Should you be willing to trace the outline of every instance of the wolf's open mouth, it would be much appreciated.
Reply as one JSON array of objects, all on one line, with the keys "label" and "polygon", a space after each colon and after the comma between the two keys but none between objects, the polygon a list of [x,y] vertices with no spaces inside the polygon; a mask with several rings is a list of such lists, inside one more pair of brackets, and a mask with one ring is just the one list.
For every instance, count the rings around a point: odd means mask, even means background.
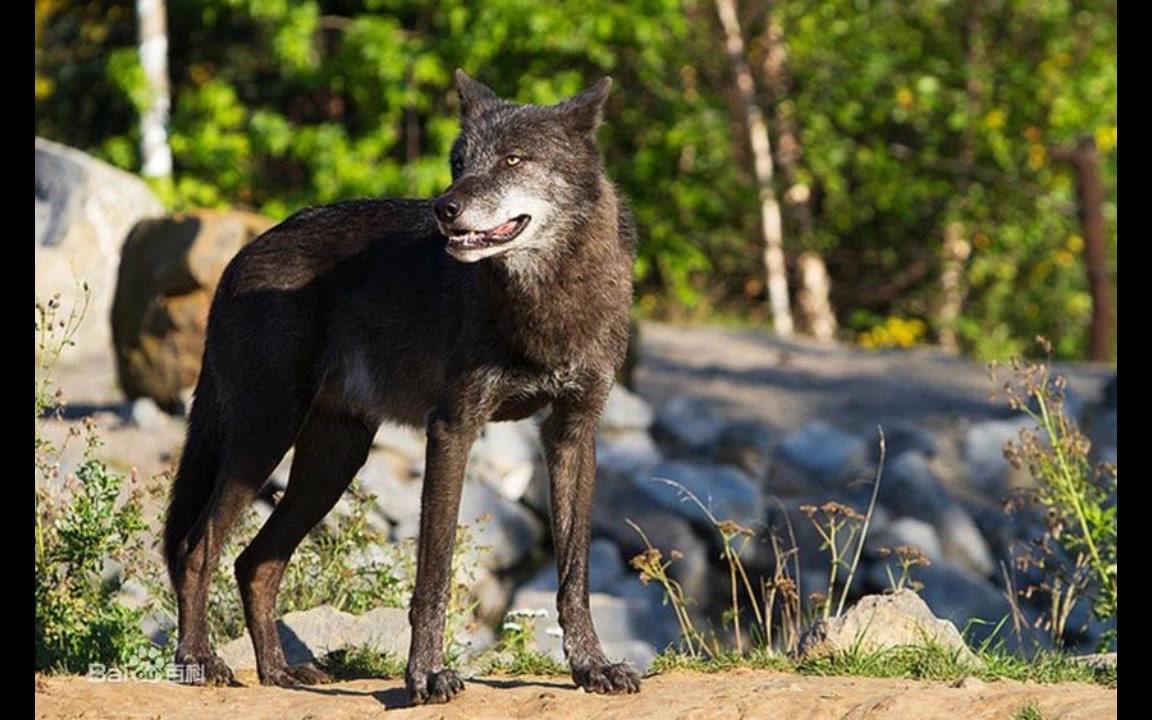
[{"label": "wolf's open mouth", "polygon": [[529,215],[520,215],[492,229],[480,231],[476,230],[452,230],[448,235],[449,246],[460,249],[476,248],[504,244],[518,236],[528,224],[531,218]]}]

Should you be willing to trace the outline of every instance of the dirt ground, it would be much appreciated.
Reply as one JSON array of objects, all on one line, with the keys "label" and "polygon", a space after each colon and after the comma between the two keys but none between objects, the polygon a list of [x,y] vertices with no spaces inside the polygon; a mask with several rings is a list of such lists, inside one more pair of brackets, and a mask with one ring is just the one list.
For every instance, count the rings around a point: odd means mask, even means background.
[{"label": "dirt ground", "polygon": [[797,676],[768,671],[736,670],[721,674],[673,673],[645,679],[641,694],[609,697],[585,694],[563,678],[473,679],[464,693],[449,705],[406,708],[402,680],[362,680],[309,688],[287,689],[253,686],[233,688],[193,688],[164,683],[100,683],[77,677],[45,677],[36,694],[36,718],[44,720],[84,719],[199,720],[237,719],[318,720],[498,718],[624,719],[658,717],[663,719],[754,718],[820,720],[826,718],[861,720],[865,718],[974,720],[1011,719],[1024,707],[1034,706],[1045,720],[1069,719],[1100,720],[1117,715],[1117,691],[1080,683],[1045,685],[967,680],[958,687],[946,683],[866,678],[824,678]]},{"label": "dirt ground", "polygon": [[[641,359],[634,378],[641,396],[658,408],[675,395],[686,394],[705,400],[722,416],[761,421],[780,431],[795,430],[816,419],[868,437],[875,434],[876,425],[908,421],[937,432],[957,431],[967,422],[1010,416],[1006,403],[988,401],[995,386],[989,378],[987,364],[928,348],[899,351],[868,351],[845,345],[821,345],[805,338],[783,339],[763,331],[712,326],[686,326],[647,322],[641,325]],[[1053,371],[1068,378],[1070,387],[1086,402],[1096,402],[1115,368],[1093,363],[1056,363]],[[1008,375],[1001,372],[1001,385]]]}]

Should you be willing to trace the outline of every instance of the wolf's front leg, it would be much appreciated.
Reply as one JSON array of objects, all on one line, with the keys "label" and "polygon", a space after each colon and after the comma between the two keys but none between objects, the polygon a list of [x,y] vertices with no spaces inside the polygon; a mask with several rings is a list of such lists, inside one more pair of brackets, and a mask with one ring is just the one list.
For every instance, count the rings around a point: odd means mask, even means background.
[{"label": "wolf's front leg", "polygon": [[638,693],[640,686],[639,675],[624,663],[612,663],[606,658],[594,628],[589,606],[588,587],[588,561],[596,472],[595,439],[597,412],[591,409],[557,404],[541,429],[550,473],[552,524],[559,579],[557,607],[564,636],[563,645],[576,685],[592,693]]},{"label": "wolf's front leg", "polygon": [[480,427],[480,423],[461,421],[449,415],[434,413],[427,425],[426,471],[422,493],[416,583],[409,614],[412,636],[406,674],[406,685],[411,705],[448,702],[465,688],[457,672],[443,668],[443,637],[450,590],[452,554],[467,456]]}]

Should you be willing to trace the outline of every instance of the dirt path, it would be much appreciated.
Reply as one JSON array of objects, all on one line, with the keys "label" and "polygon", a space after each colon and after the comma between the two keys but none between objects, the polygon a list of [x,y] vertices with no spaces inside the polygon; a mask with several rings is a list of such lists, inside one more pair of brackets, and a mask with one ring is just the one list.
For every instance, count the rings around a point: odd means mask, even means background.
[{"label": "dirt path", "polygon": [[36,717],[45,720],[89,718],[167,720],[269,719],[282,720],[464,718],[559,718],[578,720],[586,718],[695,718],[841,719],[888,718],[965,720],[1010,719],[1024,706],[1034,705],[1046,720],[1064,719],[1103,720],[1117,715],[1117,692],[1102,687],[1077,683],[1053,685],[968,681],[960,688],[941,683],[865,678],[817,678],[739,669],[722,674],[672,673],[647,679],[640,695],[610,697],[594,696],[575,689],[566,679],[475,679],[453,704],[407,709],[401,681],[363,680],[296,690],[256,687],[201,689],[162,683],[95,683],[82,678],[45,678],[36,695]]},{"label": "dirt path", "polygon": [[[965,422],[1009,415],[1006,406],[988,402],[992,387],[985,364],[927,349],[903,351],[867,351],[844,345],[822,346],[802,338],[787,341],[765,332],[709,326],[676,326],[646,321],[641,328],[641,359],[635,375],[639,392],[657,408],[675,395],[686,394],[707,400],[724,416],[759,420],[781,431],[798,429],[810,421],[821,420],[862,435],[871,435],[878,423],[913,422],[935,431],[955,430]],[[1114,369],[1101,364],[1058,364],[1055,370],[1068,376],[1071,388],[1087,402],[1095,402]]]}]

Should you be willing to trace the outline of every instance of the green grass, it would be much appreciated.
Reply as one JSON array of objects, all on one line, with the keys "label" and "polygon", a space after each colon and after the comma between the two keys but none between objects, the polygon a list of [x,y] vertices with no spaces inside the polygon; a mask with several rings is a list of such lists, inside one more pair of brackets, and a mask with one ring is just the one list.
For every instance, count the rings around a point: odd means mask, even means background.
[{"label": "green grass", "polygon": [[327,654],[320,662],[323,669],[337,680],[349,680],[371,678],[381,678],[386,679],[404,677],[405,663],[391,653],[382,653],[366,646],[337,650]]},{"label": "green grass", "polygon": [[499,652],[494,654],[485,665],[484,675],[516,676],[525,675],[548,676],[566,676],[570,674],[567,665],[556,660],[549,654],[536,651],[522,651],[518,652]]},{"label": "green grass", "polygon": [[1044,720],[1042,712],[1033,704],[1029,704],[1022,707],[1015,712],[1012,717],[1012,720]]},{"label": "green grass", "polygon": [[714,657],[694,656],[670,649],[653,658],[649,672],[654,675],[677,670],[710,673],[716,673],[738,668],[764,669],[786,671],[794,671],[796,666],[784,656],[757,649],[743,655],[733,652],[720,654]]},{"label": "green grass", "polygon": [[856,651],[824,658],[794,661],[784,656],[759,650],[746,655],[732,653],[710,658],[696,657],[671,649],[655,657],[650,667],[651,675],[680,670],[700,672],[721,672],[735,668],[772,669],[810,676],[859,676],[944,681],[956,681],[968,676],[988,681],[1001,679],[1049,684],[1069,682],[1093,683],[1113,688],[1117,685],[1115,669],[1095,669],[1076,662],[1070,657],[1054,653],[1042,653],[1028,660],[997,651],[976,652],[982,664],[974,665],[967,662],[956,653],[939,646],[926,645],[897,647],[868,652]]}]

